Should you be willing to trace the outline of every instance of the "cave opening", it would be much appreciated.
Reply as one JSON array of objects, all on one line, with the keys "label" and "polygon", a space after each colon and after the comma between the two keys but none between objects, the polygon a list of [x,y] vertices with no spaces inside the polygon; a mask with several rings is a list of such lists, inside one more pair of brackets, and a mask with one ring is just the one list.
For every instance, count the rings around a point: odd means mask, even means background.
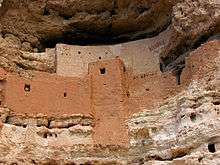
[{"label": "cave opening", "polygon": [[49,11],[45,6],[44,10],[43,15],[46,16],[50,15],[50,12]]},{"label": "cave opening", "polygon": [[[186,57],[188,57],[192,51],[198,48],[203,44],[211,40],[212,40],[212,38],[216,39],[217,38],[215,33],[213,29],[210,29],[209,31],[200,36],[196,38],[193,41],[189,38],[191,37],[187,37],[182,40],[182,44],[179,44],[176,48],[169,52],[167,56],[164,58],[160,58],[160,71],[162,72],[166,72],[172,70],[173,70],[177,71],[179,67],[182,70],[180,71],[178,76],[180,77],[183,69],[185,68],[185,61]],[[180,78],[177,79],[177,84],[180,85]]]},{"label": "cave opening", "polygon": [[[38,52],[45,52],[46,47],[47,48],[55,48],[58,43],[70,45],[88,46],[88,45],[92,46],[103,45],[110,45],[119,44],[142,39],[150,38],[154,37],[158,35],[169,27],[171,23],[171,19],[169,19],[166,24],[152,31],[148,32],[147,30],[139,31],[130,31],[126,33],[122,33],[119,31],[115,32],[112,28],[112,27],[111,23],[108,28],[91,31],[93,30],[80,29],[79,27],[68,27],[61,32],[51,35],[53,34],[47,34],[49,35],[38,39],[39,41],[36,45],[32,45],[38,49]],[[49,11],[45,8],[44,13],[42,13],[46,16],[50,15]],[[69,16],[68,18],[64,18],[66,19],[70,19]]]},{"label": "cave opening", "polygon": [[209,152],[213,153],[216,152],[215,144],[211,143],[209,145],[208,143],[208,148]]},{"label": "cave opening", "polygon": [[83,46],[94,45],[111,45],[115,44],[129,42],[129,41],[133,41],[135,40],[131,40],[125,37],[126,38],[118,38],[113,35],[115,34],[110,34],[111,32],[108,33],[104,35],[105,34],[101,35],[93,34],[79,32],[79,34],[74,34],[70,32],[65,32],[64,34],[60,34],[60,35],[44,37],[45,38],[40,39],[38,45],[36,45],[36,47],[38,50],[38,52],[44,52],[46,48],[55,48],[56,46],[56,44],[60,43],[70,45],[78,45]]},{"label": "cave opening", "polygon": [[190,116],[191,121],[194,122],[196,121],[196,114],[195,113],[191,113]]},{"label": "cave opening", "polygon": [[213,105],[217,105],[215,106],[220,105],[220,100],[214,100],[212,101]]},{"label": "cave opening", "polygon": [[47,138],[47,133],[44,133],[43,136],[43,138]]}]

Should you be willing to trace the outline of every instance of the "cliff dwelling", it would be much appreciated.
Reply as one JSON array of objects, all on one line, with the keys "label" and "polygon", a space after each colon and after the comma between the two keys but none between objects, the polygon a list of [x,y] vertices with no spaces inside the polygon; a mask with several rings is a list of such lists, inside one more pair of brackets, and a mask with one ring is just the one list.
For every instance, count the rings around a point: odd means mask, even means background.
[{"label": "cliff dwelling", "polygon": [[0,0],[0,150],[0,164],[52,164],[97,165],[101,164],[118,165],[164,164],[169,165],[218,164],[219,160],[220,146],[219,124],[220,102],[220,3],[216,1],[175,1],[127,0],[129,1],[107,0],[89,2],[82,0],[71,1],[45,0],[30,0],[26,1],[16,0]]}]

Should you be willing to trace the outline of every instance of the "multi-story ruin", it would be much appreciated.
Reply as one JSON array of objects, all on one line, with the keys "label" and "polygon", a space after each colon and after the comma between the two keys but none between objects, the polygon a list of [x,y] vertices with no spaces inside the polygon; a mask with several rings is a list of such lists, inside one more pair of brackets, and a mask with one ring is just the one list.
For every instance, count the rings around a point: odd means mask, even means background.
[{"label": "multi-story ruin", "polygon": [[[182,90],[196,75],[200,76],[206,73],[206,69],[201,68],[196,64],[198,60],[194,60],[194,56],[187,58],[186,62],[186,66],[181,76],[181,85],[177,84],[176,76],[174,72],[161,73],[160,68],[159,61],[157,56],[151,53],[145,44],[149,40],[141,40],[141,41],[118,45],[106,46],[74,46],[58,44],[55,49],[50,49],[45,52],[44,56],[49,57],[53,56],[56,73],[53,74],[40,72],[35,72],[33,78],[23,78],[17,75],[8,73],[3,70],[1,72],[1,107],[7,107],[14,112],[21,113],[32,113],[34,114],[41,113],[49,115],[60,115],[65,114],[69,115],[76,114],[81,114],[94,117],[94,130],[91,143],[100,144],[129,145],[128,129],[125,123],[129,116],[136,112],[142,111],[142,107],[149,108]],[[216,55],[214,54],[206,58],[212,58]]]}]

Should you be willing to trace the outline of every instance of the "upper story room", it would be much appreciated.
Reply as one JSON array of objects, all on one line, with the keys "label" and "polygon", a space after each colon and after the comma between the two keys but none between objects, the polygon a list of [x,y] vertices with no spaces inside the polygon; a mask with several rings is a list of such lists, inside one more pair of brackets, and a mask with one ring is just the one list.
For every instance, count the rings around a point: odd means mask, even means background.
[{"label": "upper story room", "polygon": [[160,63],[159,56],[160,48],[166,44],[168,39],[167,36],[168,31],[165,31],[156,37],[127,42],[127,43],[114,44],[102,45],[91,45],[87,46],[75,45],[60,44],[56,44],[55,48],[49,48],[45,49],[45,52],[37,53],[33,53],[23,52],[28,56],[33,56],[42,60],[47,61],[47,63],[53,67],[55,73],[61,76],[74,77],[83,77],[87,75],[88,71],[88,64],[92,62],[118,58],[122,60],[125,65],[126,70],[135,75],[145,74],[147,73],[152,74],[156,74],[160,73]]}]

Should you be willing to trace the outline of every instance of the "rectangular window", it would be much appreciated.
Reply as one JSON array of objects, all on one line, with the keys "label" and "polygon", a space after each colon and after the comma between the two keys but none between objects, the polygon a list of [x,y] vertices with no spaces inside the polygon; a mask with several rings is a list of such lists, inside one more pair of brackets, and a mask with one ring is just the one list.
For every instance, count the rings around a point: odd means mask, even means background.
[{"label": "rectangular window", "polygon": [[31,88],[30,84],[25,84],[24,87],[24,91],[26,92],[30,92]]},{"label": "rectangular window", "polygon": [[100,74],[105,74],[106,73],[106,69],[105,68],[101,68],[100,70]]}]

